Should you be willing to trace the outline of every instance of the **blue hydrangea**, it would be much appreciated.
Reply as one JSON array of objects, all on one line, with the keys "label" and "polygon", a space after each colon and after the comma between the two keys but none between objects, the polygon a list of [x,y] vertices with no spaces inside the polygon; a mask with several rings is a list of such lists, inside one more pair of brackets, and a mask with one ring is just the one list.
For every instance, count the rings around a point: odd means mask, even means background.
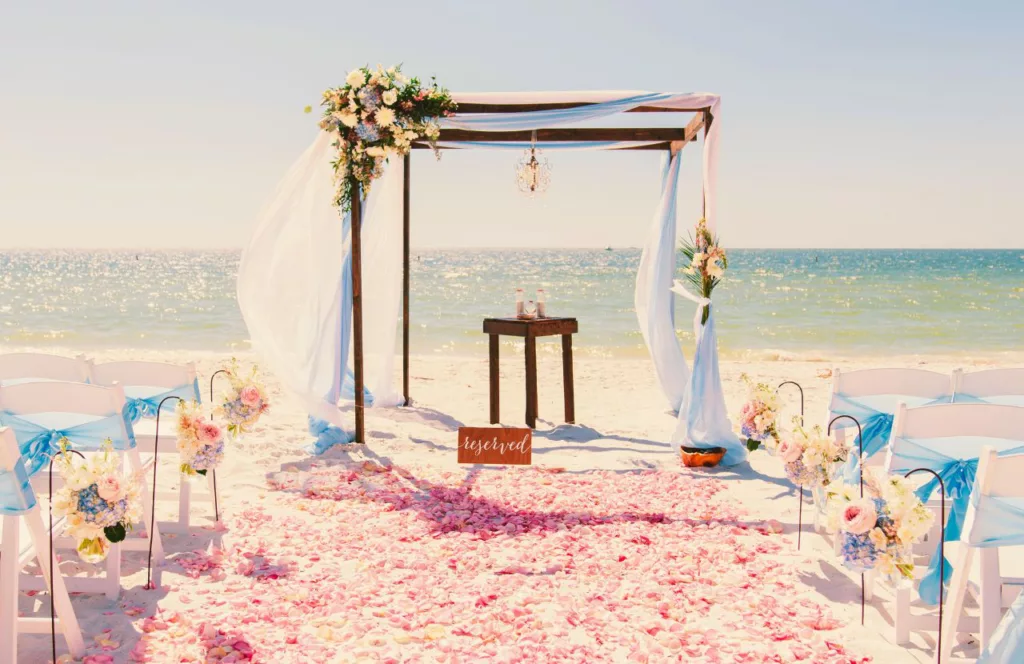
[{"label": "blue hydrangea", "polygon": [[109,503],[98,495],[98,487],[95,483],[87,487],[77,492],[77,511],[82,515],[86,522],[96,524],[104,527],[114,525],[121,522],[124,518],[127,510],[127,500],[122,499],[116,503]]},{"label": "blue hydrangea", "polygon": [[194,470],[208,470],[216,468],[219,464],[223,456],[225,446],[223,440],[216,443],[208,445],[204,447],[196,453],[192,460],[191,465]]},{"label": "blue hydrangea", "polygon": [[867,534],[859,535],[844,532],[841,536],[841,544],[840,555],[846,567],[854,571],[862,572],[875,568],[879,552]]},{"label": "blue hydrangea", "polygon": [[381,97],[377,89],[365,88],[358,93],[358,95],[363,107],[368,110],[372,111],[378,108],[381,103]]},{"label": "blue hydrangea", "polygon": [[374,142],[379,140],[379,134],[375,125],[374,125],[363,122],[356,126],[356,130],[357,136],[364,141],[369,142]]}]

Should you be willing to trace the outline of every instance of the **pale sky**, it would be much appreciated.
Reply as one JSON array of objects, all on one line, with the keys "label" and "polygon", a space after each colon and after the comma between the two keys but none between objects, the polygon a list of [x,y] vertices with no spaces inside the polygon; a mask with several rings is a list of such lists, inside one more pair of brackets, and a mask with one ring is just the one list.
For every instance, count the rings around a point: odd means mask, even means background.
[{"label": "pale sky", "polygon": [[[731,247],[1024,247],[1024,2],[723,2],[551,0],[353,3],[342,1],[21,2],[0,7],[0,247],[241,247],[277,181],[315,137],[317,116],[301,113],[357,65],[403,63],[406,74],[437,78],[452,91],[631,89],[716,92],[723,96],[719,205],[722,242]],[[551,189],[542,199],[526,200],[516,189],[512,173],[517,152],[448,153],[439,164],[424,151],[413,156],[413,242],[418,247],[639,246],[657,202],[660,158],[655,154],[549,154],[554,167]],[[688,227],[700,212],[700,149],[687,146],[680,201],[680,229]]]}]

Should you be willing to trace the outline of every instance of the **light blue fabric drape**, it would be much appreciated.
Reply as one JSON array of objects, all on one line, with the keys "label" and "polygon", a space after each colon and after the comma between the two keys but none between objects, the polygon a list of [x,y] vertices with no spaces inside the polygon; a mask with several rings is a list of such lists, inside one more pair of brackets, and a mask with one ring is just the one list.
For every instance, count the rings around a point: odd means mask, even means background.
[{"label": "light blue fabric drape", "polygon": [[[1020,446],[1018,441],[1011,441],[981,437],[951,437],[947,439],[912,439],[897,437],[892,439],[887,466],[891,472],[902,474],[917,468],[925,468],[935,471],[942,479],[947,497],[952,501],[947,507],[945,541],[955,541],[960,539],[978,466],[978,457],[983,446],[992,445],[1001,450],[999,454],[1011,454],[1024,452],[1024,446]],[[919,593],[922,601],[930,605],[939,604],[940,562],[939,551],[937,543],[928,568],[920,582]],[[921,501],[928,501],[940,484],[933,477],[916,492]],[[953,570],[947,558],[941,584],[947,585],[952,575]]]},{"label": "light blue fabric drape", "polygon": [[[974,546],[982,548],[1024,545],[1024,498],[982,496],[975,490],[970,497],[971,511],[963,540]],[[988,648],[981,654],[977,664],[1014,664],[1024,661],[1024,593],[1021,593],[1004,615],[990,639]]]},{"label": "light blue fabric drape", "polygon": [[708,304],[709,315],[698,336],[689,386],[678,415],[678,424],[672,439],[674,446],[703,448],[721,447],[727,450],[721,465],[733,466],[746,460],[748,451],[745,445],[733,431],[726,408],[720,375],[713,305]]},{"label": "light blue fabric drape", "polygon": [[1024,407],[1024,395],[996,395],[985,397],[979,397],[961,393],[956,393],[953,398],[953,403],[983,403],[998,405],[1007,405]]},{"label": "light blue fabric drape", "polygon": [[[146,391],[142,388],[125,386],[125,405],[122,412],[126,420],[134,424],[144,418],[151,419],[156,417],[158,408],[163,399],[174,396],[189,401],[202,402],[197,378],[192,384],[183,385],[155,394],[147,396],[141,396]],[[164,412],[175,410],[178,402],[174,399],[165,403],[163,407]]]},{"label": "light blue fabric drape", "polygon": [[[41,470],[60,449],[60,439],[67,438],[76,450],[99,450],[107,438],[111,439],[114,449],[124,451],[135,447],[135,441],[133,432],[121,413],[114,414],[73,424],[53,427],[44,426],[32,420],[4,411],[0,413],[0,425],[9,427],[14,432],[29,475],[33,475]],[[69,416],[63,419],[71,421],[75,414],[60,414]],[[122,429],[127,429],[127,437]]]},{"label": "light blue fabric drape", "polygon": [[12,516],[24,513],[36,506],[36,498],[29,481],[28,473],[20,456],[11,471],[0,470],[0,515]]},{"label": "light blue fabric drape", "polygon": [[649,105],[678,96],[671,93],[645,93],[615,100],[570,108],[533,111],[521,113],[458,114],[441,120],[442,127],[448,127],[479,131],[503,131],[526,130],[553,127],[607,117],[640,106]]},{"label": "light blue fabric drape", "polygon": [[675,300],[670,291],[677,266],[676,233],[676,201],[678,188],[680,153],[676,153],[666,160],[663,168],[661,198],[642,252],[638,269],[634,298],[635,308],[641,332],[652,359],[659,382],[672,410],[679,413],[690,382],[690,373],[676,333],[674,314]]}]

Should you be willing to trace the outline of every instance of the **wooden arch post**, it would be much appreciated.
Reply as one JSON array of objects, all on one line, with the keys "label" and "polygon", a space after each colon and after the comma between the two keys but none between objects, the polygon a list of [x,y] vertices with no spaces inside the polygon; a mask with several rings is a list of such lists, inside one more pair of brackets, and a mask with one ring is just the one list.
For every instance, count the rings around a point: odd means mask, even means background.
[{"label": "wooden arch post", "polygon": [[[365,443],[364,416],[364,390],[363,357],[361,274],[361,188],[357,179],[353,177],[350,181],[351,189],[351,237],[353,312],[352,330],[353,338],[355,414],[355,443]],[[343,367],[348,358],[342,358]]]}]

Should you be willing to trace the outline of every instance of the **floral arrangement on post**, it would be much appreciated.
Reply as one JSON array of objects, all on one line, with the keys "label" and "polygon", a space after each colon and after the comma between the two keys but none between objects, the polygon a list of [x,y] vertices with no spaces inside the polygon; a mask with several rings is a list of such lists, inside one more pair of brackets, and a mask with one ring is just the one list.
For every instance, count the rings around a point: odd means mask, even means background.
[{"label": "floral arrangement on post", "polygon": [[439,158],[436,143],[440,130],[438,118],[453,114],[456,106],[447,90],[439,86],[433,78],[430,86],[423,87],[417,78],[405,78],[399,65],[386,69],[379,65],[375,71],[364,66],[349,73],[344,86],[325,90],[322,103],[325,108],[320,124],[321,129],[337,135],[338,157],[333,163],[337,189],[334,203],[346,211],[350,209],[352,197],[352,180],[358,181],[365,195],[374,179],[381,175],[384,163],[391,155],[400,156],[407,154],[414,140],[428,140]]},{"label": "floral arrangement on post", "polygon": [[[690,264],[683,270],[697,295],[710,299],[713,290],[720,282],[728,265],[726,253],[719,245],[717,237],[713,236],[707,227],[706,219],[702,218],[697,223],[693,236],[682,242],[681,252]],[[701,324],[705,325],[710,310],[705,306],[702,313]]]},{"label": "floral arrangement on post", "polygon": [[207,471],[215,468],[222,462],[225,446],[222,427],[211,421],[207,421],[202,413],[200,403],[193,401],[178,401],[177,446],[181,462],[180,471],[186,475],[206,475]]},{"label": "floral arrangement on post", "polygon": [[54,494],[52,507],[54,514],[65,517],[65,529],[75,540],[79,556],[86,562],[95,563],[107,558],[110,543],[122,542],[134,523],[141,519],[140,486],[136,478],[124,476],[120,471],[121,463],[109,439],[105,441],[101,451],[90,455],[90,459],[81,459],[70,452],[67,437],[60,441],[60,452],[55,458],[59,473],[65,484]]},{"label": "floral arrangement on post", "polygon": [[258,367],[254,365],[248,375],[242,375],[239,371],[236,359],[232,359],[231,368],[225,372],[230,379],[231,389],[224,395],[222,403],[216,412],[228,422],[227,429],[234,439],[241,434],[250,432],[252,427],[257,423],[263,413],[269,410],[270,403],[264,386],[258,377]]},{"label": "floral arrangement on post", "polygon": [[861,498],[856,487],[847,484],[828,494],[829,508],[829,531],[840,533],[840,557],[848,568],[861,573],[874,568],[894,582],[913,580],[913,566],[912,545],[923,538],[929,531],[935,518],[934,514],[924,506],[905,478],[898,476],[890,476],[880,480],[871,472],[866,472],[864,476],[866,496]]},{"label": "floral arrangement on post", "polygon": [[837,467],[846,461],[849,452],[847,448],[837,443],[834,439],[823,432],[819,425],[808,431],[801,426],[794,426],[793,432],[778,443],[776,454],[783,463],[787,477],[797,485],[807,486],[813,489],[827,487],[832,481]]},{"label": "floral arrangement on post", "polygon": [[746,445],[749,451],[755,451],[761,444],[771,440],[777,445],[779,436],[776,421],[779,405],[777,392],[765,383],[755,383],[744,373],[741,378],[747,386],[748,400],[743,405],[740,418],[742,435],[747,438]]}]

